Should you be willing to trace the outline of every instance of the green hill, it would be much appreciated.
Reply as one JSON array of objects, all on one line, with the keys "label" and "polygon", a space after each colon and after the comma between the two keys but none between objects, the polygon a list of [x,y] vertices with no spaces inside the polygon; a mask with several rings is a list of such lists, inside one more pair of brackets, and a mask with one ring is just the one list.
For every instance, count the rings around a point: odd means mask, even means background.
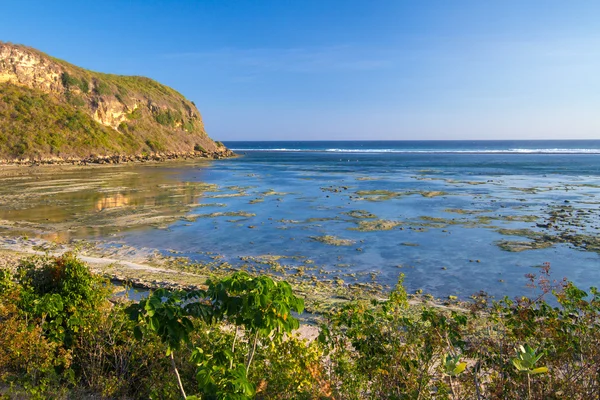
[{"label": "green hill", "polygon": [[193,156],[217,157],[230,156],[231,152],[208,137],[205,131],[201,116],[195,105],[178,92],[151,79],[137,76],[121,76],[90,71],[49,56],[32,48],[0,42],[0,159],[11,161],[19,159],[39,160],[84,159],[92,160],[108,156],[121,156],[122,160],[130,158]]}]

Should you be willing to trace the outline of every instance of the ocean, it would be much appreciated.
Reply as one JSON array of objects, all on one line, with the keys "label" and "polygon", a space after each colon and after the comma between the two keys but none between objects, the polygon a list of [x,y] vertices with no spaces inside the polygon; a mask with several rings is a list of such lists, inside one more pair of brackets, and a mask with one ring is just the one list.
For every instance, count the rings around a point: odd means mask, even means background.
[{"label": "ocean", "polygon": [[246,141],[226,142],[227,146],[235,151],[291,152],[322,152],[345,153],[397,153],[401,154],[422,153],[453,154],[600,154],[600,140],[559,140],[543,141],[537,140],[517,141],[446,141],[439,141]]},{"label": "ocean", "polygon": [[[200,182],[219,186],[214,192],[206,192],[192,198],[193,207],[186,217],[161,229],[132,230],[110,235],[110,239],[135,246],[155,248],[167,254],[178,254],[195,260],[218,259],[242,268],[251,260],[275,260],[305,274],[344,285],[363,282],[374,282],[387,289],[393,287],[401,273],[405,275],[405,286],[410,292],[419,289],[439,297],[453,295],[465,298],[481,289],[495,296],[532,295],[525,274],[538,274],[543,263],[550,263],[552,278],[559,280],[565,277],[584,288],[600,285],[600,141],[563,141],[318,141],[224,142],[242,157],[205,164],[153,166],[153,173],[164,171],[170,181],[188,185]],[[261,267],[267,270],[273,266],[265,261]]]}]

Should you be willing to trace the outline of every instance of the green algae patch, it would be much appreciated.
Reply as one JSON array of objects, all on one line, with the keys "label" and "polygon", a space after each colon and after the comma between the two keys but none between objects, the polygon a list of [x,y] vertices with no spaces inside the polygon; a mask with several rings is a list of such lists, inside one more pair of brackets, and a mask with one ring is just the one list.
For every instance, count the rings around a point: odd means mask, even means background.
[{"label": "green algae patch", "polygon": [[418,193],[424,197],[429,198],[448,195],[447,194],[449,193],[442,191],[423,191]]},{"label": "green algae patch", "polygon": [[505,251],[512,252],[520,252],[529,250],[542,249],[547,248],[552,246],[553,244],[549,242],[529,241],[519,241],[501,240],[496,242],[496,245],[501,249]]},{"label": "green algae patch", "polygon": [[272,189],[268,189],[267,191],[261,193],[261,195],[266,196],[284,196],[289,194],[291,193],[283,192],[278,192]]},{"label": "green algae patch", "polygon": [[489,182],[481,181],[465,181],[453,179],[444,179],[445,182],[450,184],[459,185],[465,184],[468,185],[483,185]]},{"label": "green algae patch", "polygon": [[193,214],[183,218],[184,219],[192,222],[199,218],[206,218],[229,217],[239,217],[248,218],[256,216],[256,214],[243,211],[238,211],[236,212],[217,212],[202,214]]},{"label": "green algae patch", "polygon": [[484,213],[493,212],[493,210],[472,210],[453,208],[448,208],[443,211],[450,213],[465,215],[471,215]]},{"label": "green algae patch", "polygon": [[336,246],[350,246],[356,243],[352,240],[339,238],[335,236],[331,235],[325,235],[323,236],[311,236],[310,239],[314,241],[320,242],[326,244]]},{"label": "green algae patch", "polygon": [[526,237],[532,239],[539,239],[545,237],[552,237],[549,235],[545,235],[541,232],[534,231],[530,229],[510,229],[502,228],[497,230],[497,232],[503,235],[508,236],[521,236]]},{"label": "green algae patch", "polygon": [[166,184],[160,184],[156,186],[159,188],[165,190],[178,190],[193,189],[204,192],[215,192],[219,190],[219,186],[213,183],[197,182],[183,182],[185,183],[171,184],[172,183]]},{"label": "green algae patch", "polygon": [[425,216],[420,216],[419,219],[426,221],[431,222],[449,225],[454,224],[460,224],[461,222],[460,220],[448,219],[443,218],[439,217]]},{"label": "green algae patch", "polygon": [[281,219],[279,220],[277,220],[277,222],[289,224],[298,224],[301,222],[297,220]]},{"label": "green algae patch", "polygon": [[306,219],[306,223],[322,222],[338,220],[340,219],[337,217],[324,217],[320,218],[314,217],[316,218],[310,218]]},{"label": "green algae patch", "polygon": [[323,192],[336,193],[340,193],[349,189],[349,187],[347,186],[330,186],[328,187],[322,187],[319,189]]},{"label": "green algae patch", "polygon": [[469,185],[483,185],[489,182],[479,181],[465,181],[467,182],[463,182]]},{"label": "green algae patch", "polygon": [[479,227],[492,228],[490,225],[492,218],[485,216],[478,216],[474,219],[470,219],[464,218],[457,219],[453,218],[449,219],[439,217],[425,216],[420,216],[419,220],[426,222],[413,223],[412,226],[417,227],[422,227],[435,228],[442,229],[451,226],[459,225],[465,228],[477,228]]},{"label": "green algae patch", "polygon": [[264,202],[264,198],[256,198],[251,200],[250,199],[249,204],[255,204]]},{"label": "green algae patch", "polygon": [[527,222],[535,222],[539,219],[537,216],[533,215],[507,215],[509,216],[505,216],[497,218],[492,218],[506,221]]},{"label": "green algae patch", "polygon": [[194,208],[213,207],[226,207],[227,205],[223,203],[200,203],[196,204],[192,204],[187,207]]},{"label": "green algae patch", "polygon": [[492,220],[494,220],[494,218],[487,216],[477,216],[476,219],[477,223],[481,225],[490,225]]},{"label": "green algae patch", "polygon": [[344,212],[341,214],[347,215],[353,218],[360,219],[372,219],[377,218],[377,216],[365,210],[353,210],[348,212]]},{"label": "green algae patch", "polygon": [[419,219],[427,222],[423,223],[414,224],[417,226],[435,228],[444,228],[450,225],[461,225],[469,223],[469,220],[459,219],[449,219],[437,217],[427,216],[420,216]]},{"label": "green algae patch", "polygon": [[375,231],[382,231],[391,230],[398,226],[402,225],[402,222],[398,221],[388,220],[383,220],[379,219],[377,220],[365,220],[359,221],[356,227],[347,228],[349,230],[360,231],[364,232]]},{"label": "green algae patch", "polygon": [[560,236],[561,241],[568,243],[576,247],[589,251],[600,253],[600,237],[593,235],[588,235],[580,234],[572,235],[564,234]]},{"label": "green algae patch", "polygon": [[[600,237],[593,235],[574,233],[566,231],[554,234],[539,232],[528,229],[499,229],[496,231],[504,235],[520,236],[525,237],[533,241],[534,245],[529,242],[523,242],[530,247],[523,250],[531,249],[546,248],[556,244],[568,244],[574,247],[582,250],[600,253]],[[496,243],[502,248],[502,241]],[[503,247],[508,247],[505,243]]]},{"label": "green algae patch", "polygon": [[360,190],[354,193],[359,197],[354,200],[380,201],[384,201],[389,200],[395,198],[414,195],[420,195],[426,198],[430,198],[448,195],[448,193],[443,191],[424,191],[420,190],[412,191],[397,192],[388,190],[378,189],[372,190]]},{"label": "green algae patch", "polygon": [[291,258],[281,255],[274,255],[268,254],[266,255],[248,256],[244,256],[240,257],[240,260],[245,261],[252,261],[262,263],[271,263],[286,258]]},{"label": "green algae patch", "polygon": [[385,190],[378,189],[376,190],[360,190],[356,192],[356,195],[360,196],[358,200],[379,201],[383,201],[398,197],[402,195],[401,193]]},{"label": "green algae patch", "polygon": [[241,192],[233,193],[225,193],[223,194],[207,195],[203,197],[208,198],[214,198],[212,199],[221,198],[225,198],[242,197],[247,196],[247,193],[242,191]]},{"label": "green algae patch", "polygon": [[521,187],[509,187],[509,189],[515,191],[528,194],[536,194],[540,192],[542,190],[541,189],[533,187],[519,188]]},{"label": "green algae patch", "polygon": [[[399,245],[411,247],[416,247],[421,246],[417,243],[409,242],[403,242]],[[398,266],[396,267],[400,268],[403,266]]]}]

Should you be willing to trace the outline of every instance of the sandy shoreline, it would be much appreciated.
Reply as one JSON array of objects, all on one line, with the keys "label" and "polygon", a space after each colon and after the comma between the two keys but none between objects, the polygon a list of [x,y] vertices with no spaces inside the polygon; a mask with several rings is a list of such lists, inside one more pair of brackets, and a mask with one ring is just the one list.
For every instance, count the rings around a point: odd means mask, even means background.
[{"label": "sandy shoreline", "polygon": [[[189,265],[190,261],[182,257],[168,256],[162,255],[156,250],[146,248],[142,249],[121,245],[117,248],[113,247],[108,248],[104,247],[105,242],[96,242],[78,241],[71,244],[57,244],[40,238],[8,237],[0,237],[0,268],[15,269],[21,259],[33,256],[58,256],[68,252],[75,252],[78,258],[87,263],[92,271],[105,277],[116,283],[123,283],[138,288],[153,290],[158,288],[177,289],[188,289],[204,287],[207,279],[212,275],[217,276],[230,273],[240,269],[227,266],[221,270],[217,268],[212,270],[206,264],[206,273],[195,273],[182,270],[182,266]],[[329,306],[334,306],[351,300],[350,296],[346,299],[341,298],[334,292],[309,291],[301,290],[300,294],[310,303],[312,299],[321,302],[328,296],[330,301]],[[428,304],[437,307],[455,309],[460,308],[458,302],[450,302],[439,299],[435,299],[429,295],[420,295],[411,294],[409,302],[414,305]],[[376,294],[365,294],[363,298],[381,299],[386,297],[384,292]],[[286,279],[286,275],[280,278]]]},{"label": "sandy shoreline", "polygon": [[[136,287],[155,289],[161,287],[171,289],[179,289],[189,287],[189,282],[197,282],[191,286],[201,287],[207,278],[207,275],[201,275],[170,269],[155,260],[153,266],[149,262],[153,256],[148,251],[139,251],[129,260],[122,257],[117,258],[104,256],[99,252],[92,255],[78,254],[78,258],[87,263],[93,272],[106,276],[114,282],[132,284]],[[58,256],[66,252],[76,250],[72,247],[65,245],[57,246],[42,239],[29,239],[0,237],[0,269],[15,269],[21,259],[33,256]],[[313,341],[319,334],[319,329],[313,321],[302,319],[300,327],[294,332],[301,338]],[[33,247],[41,247],[54,248],[54,250],[37,250]],[[185,284],[178,283],[184,278]]]}]

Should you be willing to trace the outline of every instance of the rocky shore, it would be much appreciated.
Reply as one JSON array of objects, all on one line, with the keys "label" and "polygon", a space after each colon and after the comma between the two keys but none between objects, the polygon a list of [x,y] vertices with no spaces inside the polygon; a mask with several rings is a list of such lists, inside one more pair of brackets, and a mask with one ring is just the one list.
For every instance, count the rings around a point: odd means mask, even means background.
[{"label": "rocky shore", "polygon": [[205,159],[221,159],[235,157],[236,155],[233,151],[226,149],[227,150],[208,152],[210,151],[168,152],[160,152],[144,153],[132,155],[92,155],[83,158],[71,157],[29,158],[0,159],[0,165],[78,165],[101,164],[115,164],[145,162],[157,162],[169,160],[180,160],[204,158]]}]

